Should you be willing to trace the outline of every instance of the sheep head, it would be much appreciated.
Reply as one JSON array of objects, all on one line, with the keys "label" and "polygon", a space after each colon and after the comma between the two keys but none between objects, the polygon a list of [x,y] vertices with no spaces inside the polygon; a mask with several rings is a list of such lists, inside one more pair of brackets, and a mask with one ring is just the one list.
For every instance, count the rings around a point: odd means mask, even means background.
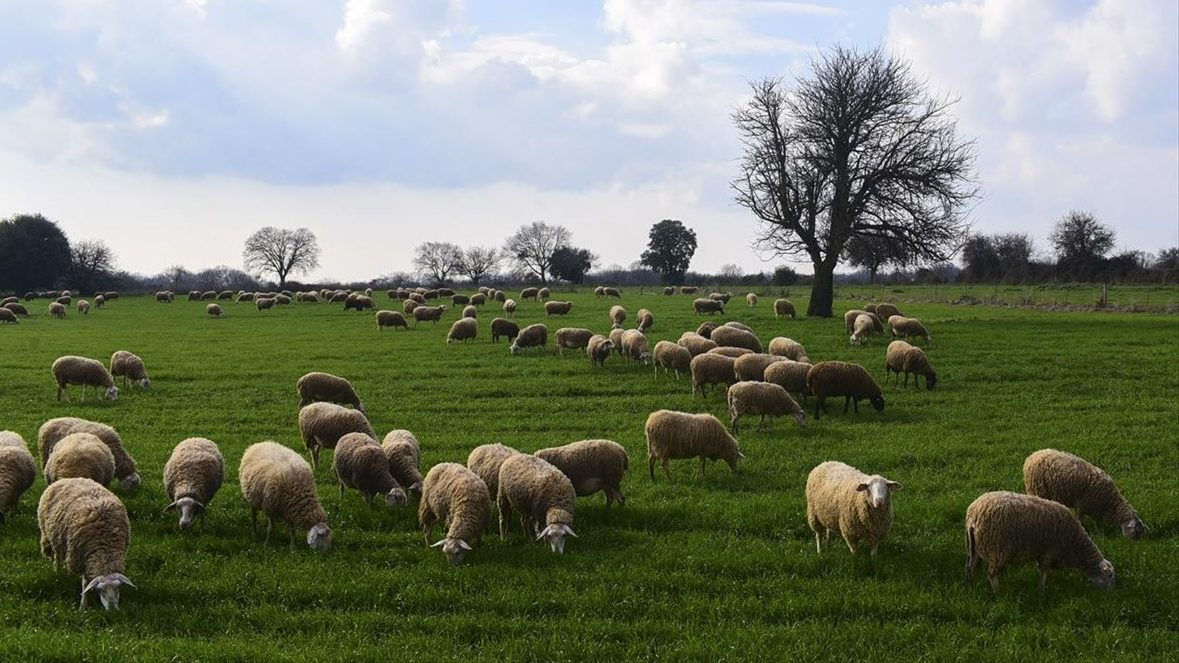
[{"label": "sheep head", "polygon": [[547,526],[538,533],[536,540],[546,539],[554,553],[563,554],[566,535],[578,538],[570,526],[563,524],[552,524]]},{"label": "sheep head", "polygon": [[117,386],[111,386],[106,389],[105,397],[113,401],[117,401],[119,391]]},{"label": "sheep head", "polygon": [[882,394],[878,394],[868,398],[871,404],[875,411],[880,412],[884,409],[885,405],[885,400]]},{"label": "sheep head", "polygon": [[138,489],[141,483],[141,476],[137,473],[134,473],[120,478],[119,481],[122,490],[129,492],[133,492]]},{"label": "sheep head", "polygon": [[94,577],[83,589],[81,595],[83,608],[85,604],[86,594],[93,590],[97,589],[101,604],[105,610],[117,610],[119,599],[119,587],[124,584],[134,589],[136,587],[122,572]]},{"label": "sheep head", "polygon": [[1124,537],[1134,540],[1140,539],[1144,535],[1145,525],[1136,514],[1131,520],[1123,524],[1121,528]]},{"label": "sheep head", "polygon": [[1114,589],[1115,583],[1115,570],[1113,564],[1106,559],[1102,559],[1100,563],[1094,568],[1086,572],[1086,575],[1092,583],[1101,589],[1106,590]]},{"label": "sheep head", "polygon": [[462,539],[448,538],[435,543],[430,547],[441,547],[449,562],[453,566],[459,566],[463,563],[466,552],[473,550],[472,546]]},{"label": "sheep head", "polygon": [[179,527],[183,530],[188,528],[197,516],[203,516],[205,511],[205,506],[193,498],[185,496],[179,499],[170,504],[165,508],[165,512],[179,509],[180,513]]},{"label": "sheep head", "polygon": [[405,491],[399,487],[395,487],[386,494],[385,501],[388,507],[393,508],[403,506],[407,503],[407,497]]},{"label": "sheep head", "polygon": [[879,475],[872,475],[867,482],[861,483],[856,487],[856,491],[865,493],[865,496],[872,508],[887,508],[890,502],[892,491],[903,489],[903,485],[897,482],[889,480]]},{"label": "sheep head", "polygon": [[307,539],[307,543],[312,549],[324,552],[330,551],[332,544],[330,528],[326,522],[318,523],[308,530]]}]

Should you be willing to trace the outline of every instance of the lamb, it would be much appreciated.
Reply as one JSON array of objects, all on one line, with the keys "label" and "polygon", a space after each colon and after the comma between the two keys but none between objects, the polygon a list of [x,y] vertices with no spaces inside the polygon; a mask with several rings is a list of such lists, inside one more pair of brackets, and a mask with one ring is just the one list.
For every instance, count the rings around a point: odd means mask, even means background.
[{"label": "lamb", "polygon": [[472,450],[468,457],[466,466],[483,480],[488,488],[490,494],[498,494],[498,481],[500,468],[503,462],[508,458],[522,453],[517,450],[499,443],[481,445]]},{"label": "lamb", "polygon": [[1115,582],[1115,568],[1104,556],[1069,509],[1060,503],[1035,496],[1003,491],[985,493],[972,502],[966,512],[965,521],[967,556],[965,567],[965,582],[969,584],[980,559],[986,560],[992,590],[997,591],[1001,573],[1008,564],[1029,561],[1036,563],[1039,568],[1039,588],[1045,590],[1049,569],[1063,567],[1077,569],[1100,589],[1113,589]]},{"label": "lamb", "polygon": [[803,410],[784,388],[778,385],[759,381],[739,381],[728,387],[727,395],[728,409],[731,421],[731,428],[734,434],[738,433],[739,419],[744,415],[760,415],[759,429],[767,416],[772,417],[790,415],[800,427],[806,428],[806,416]]},{"label": "lamb", "polygon": [[571,310],[573,302],[552,300],[545,302],[544,309],[547,316],[560,315],[567,315]]},{"label": "lamb", "polygon": [[604,362],[615,348],[615,344],[607,337],[599,334],[595,334],[587,341],[586,348],[586,354],[590,361],[592,366],[604,366]]},{"label": "lamb", "polygon": [[582,349],[587,347],[590,340],[594,335],[593,331],[582,328],[569,328],[567,327],[558,329],[555,335],[555,347],[554,352],[563,355],[563,349]]},{"label": "lamb", "polygon": [[64,438],[72,433],[81,432],[89,433],[99,438],[110,450],[113,455],[115,464],[115,477],[119,479],[121,488],[126,491],[134,491],[139,487],[141,480],[135,461],[126,450],[118,433],[111,427],[105,424],[73,417],[60,417],[46,421],[38,430],[38,450],[42,469],[46,467],[56,445]]},{"label": "lamb", "polygon": [[209,303],[206,307],[206,312],[210,317],[219,318],[223,315],[222,309],[218,304],[214,303]]},{"label": "lamb", "polygon": [[1023,467],[1024,484],[1027,494],[1045,498],[1076,509],[1078,520],[1086,513],[1101,525],[1120,525],[1124,537],[1136,540],[1142,537],[1145,526],[1135,510],[1119,491],[1108,473],[1078,456],[1053,449],[1043,449],[1028,455]]},{"label": "lamb", "polygon": [[680,286],[679,290],[681,294],[695,294],[698,289],[696,286]]},{"label": "lamb", "polygon": [[104,486],[108,486],[114,477],[115,471],[115,461],[113,453],[98,437],[90,433],[76,432],[65,436],[57,442],[45,467],[46,483],[52,483],[60,479],[79,477],[89,478]]},{"label": "lamb", "polygon": [[[879,475],[868,475],[842,462],[828,461],[817,465],[809,474],[806,485],[807,521],[815,536],[817,553],[821,555],[823,538],[828,540],[833,529],[839,531],[852,554],[857,554],[859,542],[866,542],[871,546],[870,554],[874,559],[880,545],[887,536],[893,521],[891,493],[904,488],[901,484]],[[820,537],[820,527],[824,533]]]},{"label": "lamb", "polygon": [[752,293],[747,293],[746,298],[747,304],[751,307],[756,307],[758,300],[757,294],[750,292]]},{"label": "lamb", "polygon": [[[440,547],[451,565],[458,566],[463,563],[466,552],[472,551],[490,522],[491,500],[487,484],[476,474],[459,463],[441,463],[431,468],[426,477],[419,506],[418,519],[426,546]],[[447,531],[444,538],[431,546],[429,536],[435,525],[441,522]]]},{"label": "lamb", "polygon": [[653,315],[647,308],[640,308],[636,317],[636,329],[645,334],[653,325]]},{"label": "lamb", "polygon": [[0,307],[0,322],[19,324],[19,320],[15,312],[5,307]]},{"label": "lamb", "polygon": [[899,382],[901,372],[905,375],[904,386],[907,386],[910,373],[914,375],[914,388],[918,388],[918,376],[924,376],[926,380],[926,388],[931,391],[937,383],[937,376],[923,350],[904,341],[897,340],[890,343],[886,351],[885,365],[886,371],[886,377],[895,371]]},{"label": "lamb", "polygon": [[462,311],[461,318],[468,318],[473,319],[477,318],[478,310],[475,305],[466,305]]},{"label": "lamb", "polygon": [[695,314],[707,314],[724,313],[724,302],[708,298],[698,298],[693,300],[693,306]]},{"label": "lamb", "polygon": [[593,439],[575,442],[559,447],[540,449],[533,455],[548,462],[561,471],[571,482],[578,497],[589,496],[601,491],[605,494],[607,511],[615,500],[622,506],[626,501],[621,489],[621,483],[629,463],[626,449],[614,441],[602,439]]},{"label": "lamb", "polygon": [[387,327],[408,329],[407,321],[404,315],[400,312],[389,310],[380,310],[375,313],[375,318],[378,330],[380,331]]},{"label": "lamb", "polygon": [[621,341],[623,354],[633,361],[641,361],[644,365],[648,365],[650,361],[650,351],[648,342],[646,336],[641,332],[633,329],[624,331]]},{"label": "lamb", "polygon": [[529,287],[522,289],[519,297],[521,301],[525,300],[532,299],[536,300],[539,292],[538,288],[534,287]]},{"label": "lamb", "polygon": [[420,445],[417,439],[410,431],[403,429],[397,429],[389,432],[382,440],[381,447],[387,461],[391,475],[397,483],[405,488],[409,493],[420,497],[423,489],[422,478],[420,471]]},{"label": "lamb", "polygon": [[804,347],[798,342],[786,337],[776,337],[770,341],[767,351],[770,354],[785,357],[794,361],[806,363],[810,363]]},{"label": "lamb", "polygon": [[86,300],[79,300],[77,307],[78,312],[84,315],[89,313],[91,308],[90,303]]},{"label": "lamb", "polygon": [[671,479],[669,460],[700,457],[699,479],[703,479],[707,460],[724,460],[735,474],[738,461],[744,457],[740,450],[737,442],[716,417],[710,414],[695,414],[666,410],[659,410],[649,415],[645,427],[648,451],[649,477],[654,480],[656,463],[660,461],[669,481]]},{"label": "lamb", "polygon": [[627,312],[623,306],[615,305],[610,308],[608,316],[613,328],[622,328],[624,322],[627,316]]},{"label": "lamb", "polygon": [[693,387],[693,395],[698,390],[702,397],[707,397],[707,386],[711,384],[719,384],[730,385],[737,381],[734,367],[735,359],[710,352],[693,357],[690,363],[690,371],[692,375]]},{"label": "lamb", "polygon": [[903,315],[899,309],[895,305],[888,303],[881,303],[876,305],[875,311],[873,313],[881,320],[886,320],[895,315]]},{"label": "lamb", "polygon": [[931,339],[929,333],[924,326],[918,319],[896,315],[886,318],[891,330],[891,334],[894,339],[901,337],[905,339],[923,337],[927,343],[931,343]]},{"label": "lamb", "polygon": [[864,313],[857,316],[853,324],[853,331],[850,337],[849,341],[851,345],[859,345],[865,342],[874,330],[875,323],[871,314]]},{"label": "lamb", "polygon": [[871,330],[878,333],[883,333],[884,329],[879,317],[872,313],[856,309],[845,312],[844,317],[844,321],[847,334],[853,333],[856,321],[859,316],[864,315],[868,316],[872,323]]},{"label": "lamb", "polygon": [[693,357],[703,354],[717,347],[717,344],[713,341],[693,332],[686,332],[677,340],[677,344],[689,351]]},{"label": "lamb", "polygon": [[372,437],[364,433],[354,433],[342,435],[337,443],[333,459],[333,473],[338,482],[340,495],[342,500],[345,487],[356,489],[371,507],[374,494],[384,494],[387,507],[403,506],[407,503],[406,493],[390,472],[389,462],[383,449]]},{"label": "lamb", "polygon": [[57,384],[57,400],[61,401],[63,394],[69,399],[66,389],[67,385],[76,384],[82,385],[82,397],[84,401],[87,386],[105,388],[105,397],[113,401],[117,400],[119,391],[110,373],[100,362],[92,359],[76,356],[69,355],[60,357],[53,362],[51,370]]},{"label": "lamb", "polygon": [[50,485],[41,496],[37,510],[42,555],[53,561],[55,571],[63,565],[73,574],[81,576],[80,609],[85,609],[87,593],[96,590],[103,608],[107,610],[118,610],[120,586],[136,587],[125,574],[126,555],[130,537],[130,525],[126,509],[118,497],[102,486],[88,478],[67,478]]},{"label": "lamb", "polygon": [[419,306],[413,309],[412,313],[415,320],[415,326],[419,323],[424,320],[430,321],[436,324],[446,310],[446,305],[441,305],[436,307],[432,306]]},{"label": "lamb", "polygon": [[789,393],[799,399],[804,399],[809,392],[806,383],[806,377],[811,367],[810,364],[788,360],[773,363],[766,367],[763,376],[763,381],[781,386]]},{"label": "lamb", "polygon": [[259,297],[254,300],[254,302],[258,311],[270,310],[276,305],[276,298],[266,297]]},{"label": "lamb", "polygon": [[662,340],[656,343],[653,353],[653,359],[656,375],[661,367],[666,371],[673,371],[678,381],[681,372],[689,374],[692,357],[691,352],[683,346],[666,340]]},{"label": "lamb", "polygon": [[54,302],[49,304],[48,311],[49,315],[60,319],[64,319],[66,315],[66,307],[58,302]]},{"label": "lamb", "polygon": [[452,325],[447,335],[446,340],[447,344],[460,341],[464,342],[476,338],[478,330],[478,324],[476,318],[472,317],[464,317],[455,321]]},{"label": "lamb", "polygon": [[273,441],[264,441],[249,446],[242,457],[239,470],[240,491],[251,510],[251,536],[256,539],[257,517],[260,510],[267,516],[267,525],[265,543],[269,543],[274,523],[281,520],[287,523],[291,550],[295,549],[295,528],[306,530],[306,543],[313,549],[325,552],[331,549],[331,532],[326,514],[317,495],[313,470],[303,458],[294,451]]},{"label": "lamb", "polygon": [[747,330],[727,325],[723,325],[712,331],[711,339],[720,346],[741,347],[749,349],[757,353],[763,352],[763,347],[760,341],[755,334]]},{"label": "lamb", "polygon": [[547,540],[553,552],[560,554],[564,553],[566,535],[577,537],[571,526],[574,518],[576,495],[573,484],[567,476],[549,462],[532,455],[516,454],[505,459],[500,467],[497,490],[497,500],[501,540],[506,540],[508,519],[513,512],[517,514],[522,528],[526,535]]},{"label": "lamb", "polygon": [[300,398],[299,408],[302,408],[314,402],[326,402],[351,406],[363,413],[365,408],[352,385],[347,379],[323,372],[314,371],[301,376],[296,383],[297,392]]},{"label": "lamb", "polygon": [[122,377],[124,386],[126,386],[128,378],[137,382],[145,390],[150,388],[150,380],[145,368],[142,358],[128,351],[120,350],[112,354],[110,362],[110,372],[112,376]]},{"label": "lamb", "polygon": [[25,440],[17,433],[10,431],[0,431],[0,526],[4,523],[6,514],[14,512],[21,496],[34,483],[36,475],[36,463],[28,449]]},{"label": "lamb", "polygon": [[523,350],[532,347],[536,347],[543,348],[547,342],[547,326],[537,323],[528,326],[520,331],[513,341],[509,349],[512,355],[517,354]]},{"label": "lamb", "polygon": [[777,299],[774,303],[774,308],[775,318],[780,317],[788,316],[792,319],[796,319],[795,308],[792,302],[787,299]]},{"label": "lamb", "polygon": [[506,315],[513,315],[517,308],[517,302],[513,299],[508,299],[503,302],[502,309]]},{"label": "lamb", "polygon": [[501,336],[505,337],[508,341],[513,341],[519,333],[520,329],[518,324],[513,321],[503,318],[497,317],[492,320],[490,327],[492,342],[497,342]]},{"label": "lamb", "polygon": [[885,400],[879,386],[866,369],[856,364],[837,361],[825,361],[814,365],[809,369],[806,380],[807,389],[816,396],[815,419],[819,420],[821,411],[826,411],[825,402],[828,396],[845,396],[844,414],[847,410],[850,403],[858,414],[858,400],[868,399],[877,412],[883,411]]},{"label": "lamb", "polygon": [[164,467],[163,480],[166,497],[170,502],[165,511],[179,510],[180,514],[179,527],[183,530],[188,528],[198,516],[203,530],[208,505],[224,482],[225,476],[224,458],[214,442],[205,438],[191,437],[180,442],[174,449]]},{"label": "lamb", "polygon": [[313,469],[317,469],[321,449],[334,449],[339,440],[348,433],[359,432],[375,438],[376,434],[362,412],[327,402],[313,402],[301,408],[298,417],[301,435],[311,457]]},{"label": "lamb", "polygon": [[603,296],[608,297],[621,298],[621,293],[619,289],[612,287],[603,287]]},{"label": "lamb", "polygon": [[734,371],[736,378],[740,381],[754,381],[759,382],[763,381],[765,369],[771,364],[782,361],[787,361],[787,359],[776,355],[760,353],[751,353],[734,359]]}]

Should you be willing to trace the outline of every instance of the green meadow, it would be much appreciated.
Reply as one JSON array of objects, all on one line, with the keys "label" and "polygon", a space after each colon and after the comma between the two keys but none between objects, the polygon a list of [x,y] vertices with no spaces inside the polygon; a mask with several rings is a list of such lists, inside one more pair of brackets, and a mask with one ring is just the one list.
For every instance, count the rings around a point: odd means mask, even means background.
[{"label": "green meadow", "polygon": [[[902,310],[923,320],[934,338],[927,351],[940,377],[933,392],[885,384],[885,411],[842,414],[842,398],[830,402],[831,414],[801,429],[786,418],[761,431],[749,420],[738,437],[746,459],[735,474],[716,462],[699,482],[694,461],[673,461],[672,480],[647,478],[644,425],[648,413],[661,408],[714,413],[727,422],[722,394],[692,396],[690,383],[614,357],[595,370],[579,351],[554,356],[551,336],[561,325],[608,331],[607,310],[614,303],[655,313],[650,345],[698,326],[689,297],[624,292],[620,303],[582,291],[554,295],[575,302],[570,316],[547,319],[536,302],[522,302],[515,319],[549,325],[549,348],[513,356],[486,331],[499,306],[481,309],[479,339],[449,347],[443,340],[456,310],[438,324],[378,332],[372,313],[343,312],[341,304],[294,304],[265,312],[229,302],[224,319],[207,319],[203,302],[158,303],[146,297],[124,297],[89,315],[50,319],[43,299],[30,303],[34,316],[0,328],[0,428],[20,432],[34,449],[37,429],[48,418],[70,415],[111,423],[139,463],[144,487],[124,498],[133,524],[127,574],[139,588],[123,590],[119,612],[78,611],[78,577],[55,573],[39,551],[35,504],[45,485],[41,476],[0,532],[0,659],[349,660],[507,659],[512,660],[779,660],[865,657],[980,660],[1053,658],[1159,660],[1179,652],[1179,503],[1174,482],[1179,464],[1179,318],[1173,315],[1044,311],[1020,308],[902,302]],[[269,546],[253,540],[237,481],[238,461],[248,444],[273,439],[300,451],[295,380],[311,369],[342,375],[354,382],[377,432],[409,428],[422,443],[423,466],[464,459],[476,445],[499,441],[525,451],[590,438],[613,438],[631,452],[625,506],[606,512],[603,495],[579,499],[573,538],[562,557],[513,529],[507,542],[489,533],[461,568],[450,568],[439,550],[423,546],[414,504],[398,510],[369,507],[351,490],[340,499],[326,462],[316,475],[333,530],[334,551],[288,550],[284,526]],[[1140,542],[1088,523],[1098,545],[1117,568],[1117,589],[1101,593],[1075,570],[1056,571],[1041,595],[1032,566],[1011,568],[994,595],[983,577],[964,587],[963,514],[971,500],[990,489],[1022,490],[1022,460],[1045,446],[1073,452],[1107,469],[1150,528]],[[805,518],[804,484],[811,467],[832,458],[900,482],[893,529],[875,562],[836,541],[818,557]],[[213,439],[227,458],[227,482],[210,506],[205,531],[179,532],[175,514],[165,512],[161,471],[174,445],[190,435]],[[769,293],[752,309],[736,296],[719,320],[743,320],[766,342],[778,335],[801,341],[813,359],[861,362],[883,383],[884,336],[851,348],[840,319],[774,319]],[[57,399],[49,365],[61,354],[86,355],[106,362],[120,348],[145,358],[153,388],[125,387],[117,401]],[[861,306],[863,299],[840,299],[837,311]],[[401,309],[378,292],[378,305]]]}]

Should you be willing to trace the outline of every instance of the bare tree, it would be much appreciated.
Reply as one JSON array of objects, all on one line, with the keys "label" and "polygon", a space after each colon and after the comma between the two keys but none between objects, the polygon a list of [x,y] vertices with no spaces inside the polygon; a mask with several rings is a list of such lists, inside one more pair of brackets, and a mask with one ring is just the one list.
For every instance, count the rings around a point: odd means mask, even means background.
[{"label": "bare tree", "polygon": [[103,285],[112,278],[115,267],[115,261],[113,253],[107,244],[100,240],[86,240],[73,244],[70,248],[70,262],[68,266],[66,275],[69,283],[75,287],[79,293],[92,293],[98,285]]},{"label": "bare tree", "polygon": [[550,225],[538,221],[521,227],[505,242],[504,251],[515,260],[520,267],[536,275],[542,282],[546,282],[551,272],[554,253],[560,248],[569,244],[572,235],[565,227],[558,225]]},{"label": "bare tree", "polygon": [[243,256],[245,269],[258,274],[265,273],[273,273],[279,278],[279,288],[285,287],[287,277],[294,273],[305,273],[317,267],[320,249],[315,235],[308,228],[284,229],[268,226],[257,231],[246,240]]},{"label": "bare tree", "polygon": [[950,110],[956,100],[931,98],[905,62],[890,58],[879,48],[864,53],[838,47],[814,60],[810,77],[800,78],[789,95],[777,79],[752,82],[752,99],[732,116],[744,147],[739,177],[732,182],[737,202],[755,215],[761,228],[755,246],[776,256],[809,256],[814,272],[808,315],[831,316],[833,301],[833,275],[849,240],[857,236],[888,238],[918,261],[941,261],[958,251],[968,228],[962,216],[965,205],[978,194],[973,172],[973,142],[958,140]]},{"label": "bare tree", "polygon": [[869,283],[875,283],[877,275],[880,269],[891,264],[897,267],[904,267],[909,263],[910,259],[903,245],[897,243],[886,237],[866,235],[857,235],[850,238],[844,248],[845,259],[851,264],[869,270]]},{"label": "bare tree", "polygon": [[477,286],[482,279],[496,270],[502,260],[502,256],[499,250],[493,247],[485,247],[473,246],[466,249],[462,254],[457,271],[471,280]]},{"label": "bare tree", "polygon": [[1079,280],[1094,278],[1100,271],[1106,256],[1114,247],[1115,235],[1113,230],[1099,222],[1092,213],[1072,210],[1057,222],[1049,239],[1056,250],[1059,270],[1068,277]]},{"label": "bare tree", "polygon": [[430,278],[436,283],[440,284],[445,283],[450,275],[459,270],[463,257],[463,252],[461,248],[453,243],[441,242],[425,242],[415,248],[416,254],[412,264],[422,274]]}]

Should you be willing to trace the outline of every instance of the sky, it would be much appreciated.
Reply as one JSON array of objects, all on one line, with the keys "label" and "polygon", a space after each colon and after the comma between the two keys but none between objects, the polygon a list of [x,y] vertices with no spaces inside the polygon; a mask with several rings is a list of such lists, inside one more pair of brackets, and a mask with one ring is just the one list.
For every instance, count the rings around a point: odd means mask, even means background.
[{"label": "sky", "polygon": [[1052,224],[1071,209],[1089,210],[1116,231],[1118,248],[1152,252],[1179,244],[1179,4],[1172,0],[962,0],[951,2],[781,2],[774,0],[337,0],[7,0],[0,4],[0,217],[39,212],[59,223],[72,240],[100,239],[111,245],[122,269],[151,275],[177,263],[194,270],[224,264],[240,268],[244,238],[261,226],[308,227],[320,238],[321,265],[309,279],[364,280],[411,269],[414,246],[429,241],[498,246],[520,225],[539,220],[568,227],[575,245],[597,253],[600,267],[631,264],[645,247],[649,227],[663,218],[678,218],[699,235],[692,270],[711,272],[730,262],[749,272],[770,270],[783,259],[754,251],[755,221],[733,202],[730,188],[740,151],[729,115],[747,99],[750,81],[769,76],[792,80],[806,74],[812,57],[835,44],[886,50],[908,61],[934,94],[957,95],[958,132],[976,141],[982,197],[968,214],[976,233],[1027,232],[1045,256]]}]

